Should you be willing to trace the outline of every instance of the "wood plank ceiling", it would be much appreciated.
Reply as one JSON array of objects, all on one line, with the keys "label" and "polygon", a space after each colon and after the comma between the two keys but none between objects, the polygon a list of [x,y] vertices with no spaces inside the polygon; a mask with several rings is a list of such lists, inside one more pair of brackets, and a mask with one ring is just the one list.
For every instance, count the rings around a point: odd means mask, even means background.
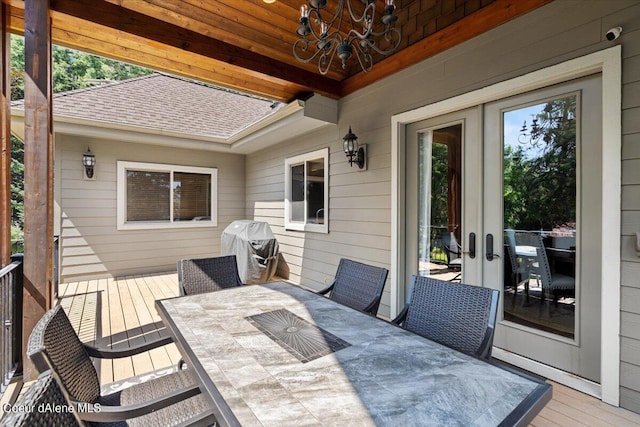
[{"label": "wood plank ceiling", "polygon": [[[314,92],[334,98],[339,98],[528,12],[553,0],[396,0],[398,21],[403,36],[399,50],[388,57],[374,56],[374,66],[371,72],[363,73],[354,63],[344,71],[338,59],[325,77],[318,72],[317,63],[301,64],[292,57],[292,46],[296,39],[300,6],[305,0],[278,0],[270,4],[255,0],[51,0],[52,39],[56,44],[192,78],[286,102]],[[18,35],[24,31],[24,0],[10,0],[10,30]],[[337,0],[329,0],[327,8],[334,11]],[[348,0],[361,7],[359,0]],[[383,2],[379,0],[379,8],[381,12]]]}]

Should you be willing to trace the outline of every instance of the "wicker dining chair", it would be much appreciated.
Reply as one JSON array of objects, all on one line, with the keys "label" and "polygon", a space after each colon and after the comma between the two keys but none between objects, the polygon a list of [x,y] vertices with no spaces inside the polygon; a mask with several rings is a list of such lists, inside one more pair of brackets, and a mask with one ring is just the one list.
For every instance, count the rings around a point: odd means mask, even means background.
[{"label": "wicker dining chair", "polygon": [[377,315],[378,309],[382,295],[388,272],[385,268],[373,266],[347,259],[342,258],[340,262],[334,279],[330,285],[317,293],[324,295],[330,292],[329,296],[332,300],[372,315]]},{"label": "wicker dining chair", "polygon": [[490,359],[496,319],[499,294],[498,290],[457,283],[442,281],[428,277],[412,276],[406,305],[400,314],[392,322],[401,325],[406,329],[460,351],[482,358]]},{"label": "wicker dining chair", "polygon": [[236,255],[227,255],[227,256],[193,259],[185,259],[179,260],[177,266],[179,285],[181,295],[189,295],[215,291],[222,289],[243,285],[238,273]]},{"label": "wicker dining chair", "polygon": [[[29,337],[27,354],[39,372],[50,370],[67,401],[72,407],[77,420],[82,425],[139,426],[159,426],[184,425],[207,426],[214,424],[215,419],[190,371],[183,370],[134,385],[112,394],[102,395],[100,382],[91,358],[106,358],[127,357],[157,347],[163,340],[123,350],[99,349],[83,344],[78,337],[63,309],[58,305],[46,313],[38,322]],[[89,411],[95,404],[100,404],[100,411]]]},{"label": "wicker dining chair", "polygon": [[6,411],[4,416],[0,421],[0,427],[75,427],[79,426],[78,422],[75,417],[70,411],[66,400],[50,371],[45,371],[39,375],[38,379],[28,385],[27,389],[12,406],[22,410],[10,411]]}]

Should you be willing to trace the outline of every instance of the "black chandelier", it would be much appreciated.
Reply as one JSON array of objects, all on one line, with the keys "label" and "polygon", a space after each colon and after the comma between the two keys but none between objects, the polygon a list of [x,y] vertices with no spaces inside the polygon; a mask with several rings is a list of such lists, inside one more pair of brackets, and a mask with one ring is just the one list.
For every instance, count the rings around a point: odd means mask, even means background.
[{"label": "black chandelier", "polygon": [[[321,74],[326,75],[336,55],[342,60],[342,68],[346,69],[349,59],[355,55],[363,71],[367,72],[371,70],[373,63],[372,55],[373,51],[383,55],[388,55],[397,49],[401,40],[401,32],[393,26],[398,19],[394,12],[396,8],[393,0],[384,0],[384,13],[376,23],[376,0],[339,0],[334,16],[330,16],[326,10],[327,0],[308,0],[308,6],[304,3],[300,9],[300,25],[297,30],[297,34],[302,37],[293,44],[293,55],[299,62],[308,63],[318,58],[318,68]],[[343,11],[346,2],[351,28],[346,35],[340,32],[345,15]],[[351,1],[359,1],[364,5],[364,9],[360,15],[352,6]]]},{"label": "black chandelier", "polygon": [[530,130],[525,119],[518,137],[518,142],[522,145],[530,145],[536,148],[540,148],[549,144],[553,141],[557,134],[561,132],[565,132],[575,126],[575,113],[571,112],[562,114],[553,114],[551,110],[551,104],[547,104],[543,111],[543,113],[533,117]]}]

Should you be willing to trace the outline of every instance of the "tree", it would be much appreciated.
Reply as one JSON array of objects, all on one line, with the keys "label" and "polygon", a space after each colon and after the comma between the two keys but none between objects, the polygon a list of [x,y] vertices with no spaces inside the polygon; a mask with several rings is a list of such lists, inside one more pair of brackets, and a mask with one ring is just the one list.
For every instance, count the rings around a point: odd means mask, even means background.
[{"label": "tree", "polygon": [[[53,46],[52,54],[53,60],[52,76],[54,93],[84,88],[90,86],[94,80],[105,80],[110,81],[123,80],[143,75],[150,74],[152,70],[104,58],[63,47]],[[23,142],[12,135],[12,151],[11,174],[12,240],[21,239],[24,219],[23,199],[24,195],[24,149]],[[11,40],[11,68],[10,72],[11,84],[11,100],[24,99],[24,54],[25,46],[23,37],[12,35]]]},{"label": "tree", "polygon": [[544,229],[549,230],[562,225],[575,223],[576,219],[576,114],[576,96],[569,96],[549,101],[535,119],[528,140],[533,147],[526,151],[522,146],[515,149],[505,146],[504,157],[504,211],[505,227],[532,230]]}]

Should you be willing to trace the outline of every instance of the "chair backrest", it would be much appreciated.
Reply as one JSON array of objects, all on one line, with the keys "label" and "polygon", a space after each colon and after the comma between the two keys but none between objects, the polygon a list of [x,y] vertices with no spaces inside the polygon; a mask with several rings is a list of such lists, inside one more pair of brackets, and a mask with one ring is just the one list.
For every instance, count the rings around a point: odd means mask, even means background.
[{"label": "chair backrest", "polygon": [[486,358],[490,357],[496,318],[497,314],[498,290],[463,284],[442,281],[428,277],[412,276],[408,301],[408,310],[404,325],[406,329],[460,351],[480,357]]},{"label": "chair backrest", "polygon": [[100,395],[100,384],[96,370],[84,346],[78,337],[62,307],[58,305],[47,312],[38,322],[30,335],[28,343],[27,354],[40,372],[50,368],[60,381],[60,385],[71,399],[89,403],[95,403]]},{"label": "chair backrest", "polygon": [[189,295],[215,291],[226,288],[241,286],[242,282],[238,273],[236,255],[234,255],[216,257],[193,259],[185,259],[178,261],[177,269],[181,295]]},{"label": "chair backrest", "polygon": [[456,259],[461,257],[461,247],[458,242],[455,236],[454,232],[448,232],[448,231],[442,234],[443,249],[447,257],[447,264],[450,264],[452,260]]},{"label": "chair backrest", "polygon": [[551,285],[552,277],[549,260],[548,259],[542,235],[539,233],[517,233],[516,240],[520,245],[532,246],[536,248],[536,259],[538,266],[536,272],[540,277],[543,287],[547,288]]},{"label": "chair backrest", "polygon": [[504,234],[506,246],[507,253],[511,264],[512,271],[517,271],[518,267],[518,264],[515,245],[515,231],[511,229],[507,229]]},{"label": "chair backrest", "polygon": [[330,298],[340,303],[361,311],[365,311],[376,316],[388,273],[387,269],[380,267],[376,267],[348,259],[342,258],[340,262],[335,276],[333,289],[330,295]]},{"label": "chair backrest", "polygon": [[23,410],[5,413],[5,415],[0,422],[0,427],[74,427],[79,425],[74,415],[69,409],[67,402],[57,384],[50,371],[46,371],[41,373],[37,380],[31,383],[26,390],[19,398],[13,406],[17,408],[22,408]]}]

